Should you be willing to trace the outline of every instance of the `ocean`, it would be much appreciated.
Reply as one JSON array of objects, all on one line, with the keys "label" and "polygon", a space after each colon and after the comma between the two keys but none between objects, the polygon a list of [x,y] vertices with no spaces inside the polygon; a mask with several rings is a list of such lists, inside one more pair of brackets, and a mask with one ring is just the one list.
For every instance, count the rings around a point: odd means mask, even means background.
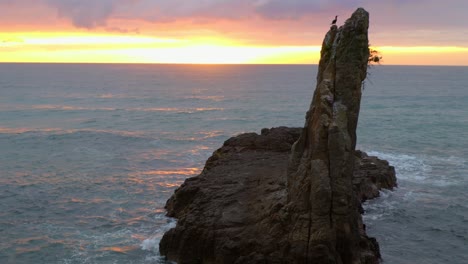
[{"label": "ocean", "polygon": [[[0,263],[165,263],[158,253],[158,243],[163,233],[176,223],[165,216],[164,204],[176,188],[188,177],[197,175],[212,152],[230,137],[243,132],[260,132],[261,128],[280,126],[302,126],[315,88],[317,65],[137,65],[115,64],[0,64]],[[384,66],[371,66],[364,88],[358,128],[358,148],[387,160],[396,168],[399,186],[395,191],[383,191],[380,198],[366,202],[364,218],[369,235],[377,237],[385,263],[398,264],[468,263],[468,67],[410,66]]]}]

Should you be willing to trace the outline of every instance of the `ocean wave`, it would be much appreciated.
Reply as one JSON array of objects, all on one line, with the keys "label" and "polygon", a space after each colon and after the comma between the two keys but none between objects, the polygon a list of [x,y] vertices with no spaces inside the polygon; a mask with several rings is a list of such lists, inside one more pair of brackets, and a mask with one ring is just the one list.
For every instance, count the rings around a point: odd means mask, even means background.
[{"label": "ocean wave", "polygon": [[371,156],[376,156],[382,159],[389,161],[389,163],[395,167],[397,178],[413,181],[419,182],[424,181],[428,178],[428,175],[432,169],[430,165],[425,160],[415,156],[404,154],[386,153],[375,151],[368,151],[367,154]]},{"label": "ocean wave", "polygon": [[161,225],[157,228],[152,236],[142,241],[143,242],[139,245],[143,250],[155,252],[159,254],[159,244],[162,237],[164,233],[171,229],[175,227],[177,222],[176,219],[167,217],[162,217],[167,221],[165,224]]},{"label": "ocean wave", "polygon": [[378,157],[389,161],[390,165],[394,166],[397,176],[399,180],[407,181],[422,184],[427,184],[442,187],[458,184],[464,179],[453,175],[449,170],[464,170],[466,165],[466,160],[462,158],[453,156],[444,157],[425,155],[413,155],[398,153],[391,153],[375,151],[366,151],[369,155]]},{"label": "ocean wave", "polygon": [[143,99],[146,97],[142,96],[138,96],[126,94],[120,94],[104,93],[106,94],[101,94],[90,97],[85,97],[81,95],[76,95],[72,97],[69,97],[74,99],[76,98],[80,98],[79,96],[84,99],[92,98],[109,99]]},{"label": "ocean wave", "polygon": [[363,219],[367,222],[369,219],[374,221],[382,219],[388,217],[393,214],[395,210],[399,209],[399,204],[396,200],[391,197],[395,195],[393,191],[383,190],[378,198],[372,200],[366,201],[363,205],[365,212],[363,215]]},{"label": "ocean wave", "polygon": [[223,101],[225,100],[225,96],[220,95],[218,96],[194,95],[192,96],[188,96],[184,98],[187,99],[192,99],[206,101],[211,101],[218,102]]},{"label": "ocean wave", "polygon": [[[140,176],[144,175],[145,176],[158,176],[177,175],[192,176],[200,173],[202,169],[195,167],[193,168],[188,168],[168,169],[154,170],[133,172],[128,175],[131,177]],[[171,183],[176,185],[178,184],[176,181],[175,183]],[[170,184],[168,183],[160,183],[163,184]]]},{"label": "ocean wave", "polygon": [[45,111],[115,111],[138,112],[165,112],[182,114],[183,113],[190,113],[214,111],[224,111],[224,108],[216,107],[96,107],[84,106],[64,105],[44,104],[39,105],[5,105],[0,107],[0,111],[30,111],[34,110]]},{"label": "ocean wave", "polygon": [[167,217],[162,214],[158,214],[155,218],[161,223],[151,236],[143,240],[140,244],[140,249],[147,252],[151,254],[146,256],[145,261],[152,263],[159,263],[170,264],[174,263],[166,260],[165,257],[161,256],[159,250],[159,244],[161,240],[164,233],[170,229],[175,227],[177,222],[176,219]]},{"label": "ocean wave", "polygon": [[90,99],[94,98],[105,99],[145,99],[146,97],[141,95],[141,96],[127,94],[109,93],[105,93],[99,94],[91,93],[85,94],[87,93],[66,93],[58,94],[52,93],[50,94],[42,94],[41,93],[40,98],[52,99]]},{"label": "ocean wave", "polygon": [[201,140],[219,137],[221,136],[224,137],[226,136],[224,131],[220,130],[209,130],[205,131],[194,131],[185,137],[173,132],[161,132],[159,133],[161,138],[164,139],[171,140],[190,141],[197,140]]},{"label": "ocean wave", "polygon": [[50,128],[36,128],[22,127],[18,128],[0,127],[0,134],[19,134],[34,133],[41,134],[62,135],[84,133],[106,134],[110,134],[128,137],[147,138],[151,137],[147,133],[140,131],[111,130],[103,129],[69,129],[49,127]]},{"label": "ocean wave", "polygon": [[186,108],[160,108],[148,107],[146,108],[127,108],[122,110],[128,111],[132,111],[151,112],[172,112],[180,114],[184,114],[189,113],[189,114],[199,112],[221,111],[225,110],[223,109],[225,108],[208,107],[204,107]]}]

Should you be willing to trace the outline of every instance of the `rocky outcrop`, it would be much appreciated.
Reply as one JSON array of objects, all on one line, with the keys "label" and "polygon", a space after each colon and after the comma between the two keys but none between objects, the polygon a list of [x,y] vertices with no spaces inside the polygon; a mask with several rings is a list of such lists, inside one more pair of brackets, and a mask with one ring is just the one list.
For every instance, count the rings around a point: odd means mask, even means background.
[{"label": "rocky outcrop", "polygon": [[[161,241],[160,250],[163,255],[181,264],[186,263],[288,263],[285,255],[287,248],[286,237],[290,228],[289,215],[284,209],[287,202],[287,181],[286,172],[289,160],[291,146],[299,138],[302,128],[279,127],[271,129],[263,129],[261,135],[254,133],[243,134],[230,139],[207,160],[205,167],[201,174],[186,180],[168,201],[166,207],[169,215],[178,219],[177,226],[166,233]],[[370,199],[379,195],[373,191],[384,186],[392,189],[396,184],[394,169],[387,162],[374,157],[369,157],[364,152],[356,151],[354,188],[359,190],[360,200]]]},{"label": "rocky outcrop", "polygon": [[360,105],[362,83],[366,77],[369,56],[368,39],[368,13],[363,9],[358,9],[339,30],[333,25],[324,39],[317,78],[317,84],[312,103],[308,112],[304,128],[299,139],[292,148],[291,160],[288,170],[288,210],[291,214],[292,229],[288,239],[291,249],[288,254],[292,257],[291,261],[298,263],[365,263],[374,260],[367,260],[371,254],[366,245],[368,239],[360,232],[359,221],[359,206],[352,184],[355,161],[356,130]]},{"label": "rocky outcrop", "polygon": [[379,159],[378,157],[373,156],[369,156],[364,152],[357,150],[355,153],[355,167],[352,180],[355,193],[361,203],[379,196],[379,191],[383,189],[392,190],[397,186],[397,182],[394,167],[389,165],[388,161]]},{"label": "rocky outcrop", "polygon": [[357,122],[361,97],[361,85],[366,75],[369,54],[367,37],[368,13],[359,8],[339,29],[333,25],[324,40],[317,79],[317,86],[304,128],[285,128],[263,129],[261,135],[246,133],[230,139],[208,159],[201,174],[195,177],[187,179],[168,201],[166,206],[169,216],[178,218],[177,226],[166,233],[160,243],[160,253],[180,264],[189,263],[304,263],[369,264],[378,263],[380,257],[378,245],[375,239],[367,237],[360,213],[362,212],[361,202],[377,196],[380,188],[392,188],[397,185],[394,170],[388,163],[355,150]]}]

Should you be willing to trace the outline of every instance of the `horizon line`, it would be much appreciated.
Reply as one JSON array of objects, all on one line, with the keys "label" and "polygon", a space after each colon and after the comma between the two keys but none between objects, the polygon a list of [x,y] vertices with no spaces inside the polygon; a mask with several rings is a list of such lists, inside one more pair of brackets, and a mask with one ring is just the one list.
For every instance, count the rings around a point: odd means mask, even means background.
[{"label": "horizon line", "polygon": [[[222,66],[259,66],[285,66],[289,65],[294,66],[302,66],[320,65],[317,63],[188,63],[176,63],[154,62],[1,62],[0,60],[0,64],[76,64],[93,65],[91,64],[100,65],[197,65],[204,66],[202,65]],[[378,64],[369,64],[370,67],[379,66],[407,66],[430,67],[435,67],[439,66],[446,67],[468,67],[468,65],[461,65],[439,64],[385,64],[382,63]]]}]

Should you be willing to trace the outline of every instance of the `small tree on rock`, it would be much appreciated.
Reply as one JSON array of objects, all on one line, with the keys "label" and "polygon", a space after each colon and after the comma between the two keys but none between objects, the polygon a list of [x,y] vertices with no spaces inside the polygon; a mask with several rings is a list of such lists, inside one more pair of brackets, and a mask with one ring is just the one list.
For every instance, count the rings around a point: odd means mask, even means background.
[{"label": "small tree on rock", "polygon": [[382,59],[382,57],[379,51],[369,48],[369,56],[368,63],[371,64],[376,63],[380,64],[380,62]]}]

